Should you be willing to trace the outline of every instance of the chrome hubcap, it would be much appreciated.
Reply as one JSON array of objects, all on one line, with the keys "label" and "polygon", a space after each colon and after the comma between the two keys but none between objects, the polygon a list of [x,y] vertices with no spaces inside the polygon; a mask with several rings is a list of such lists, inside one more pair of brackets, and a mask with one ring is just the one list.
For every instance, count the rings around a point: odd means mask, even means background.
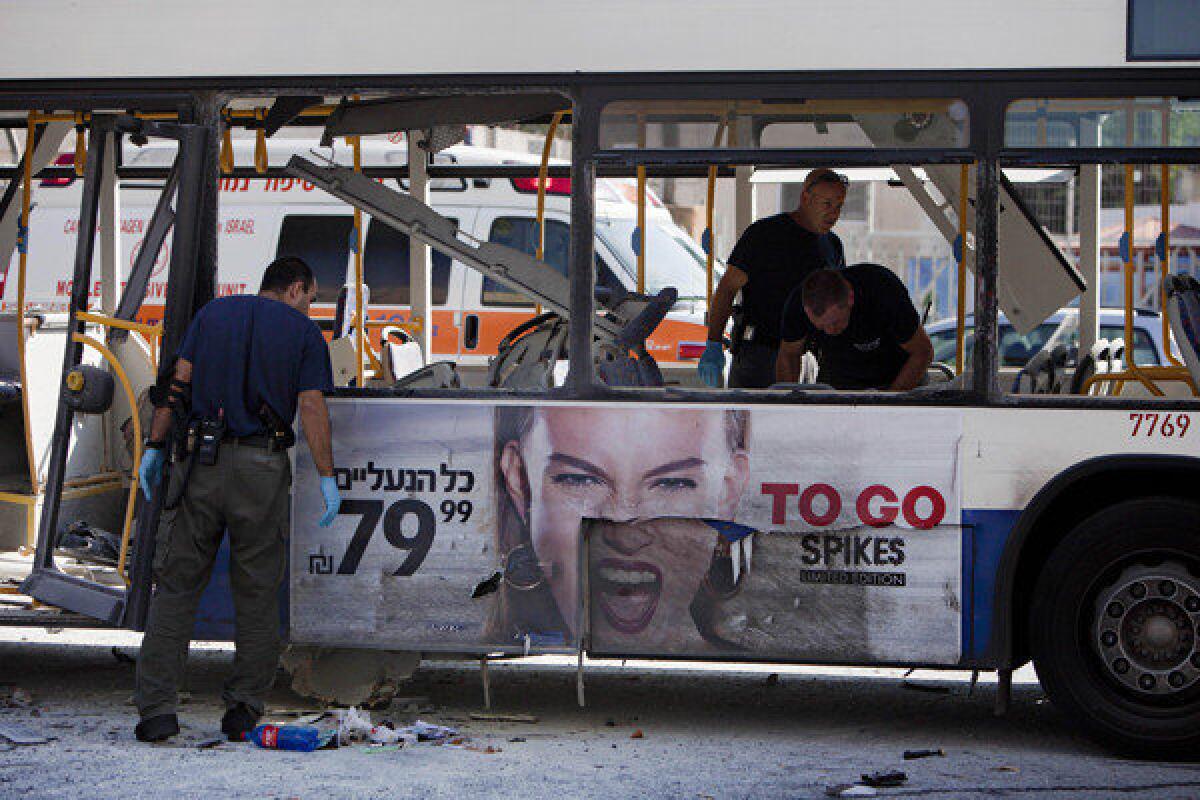
[{"label": "chrome hubcap", "polygon": [[1185,690],[1200,681],[1200,651],[1196,637],[1200,629],[1200,582],[1179,562],[1167,562],[1156,567],[1132,566],[1125,570],[1115,583],[1101,592],[1097,599],[1094,644],[1109,674],[1123,685],[1140,694],[1163,696]]}]

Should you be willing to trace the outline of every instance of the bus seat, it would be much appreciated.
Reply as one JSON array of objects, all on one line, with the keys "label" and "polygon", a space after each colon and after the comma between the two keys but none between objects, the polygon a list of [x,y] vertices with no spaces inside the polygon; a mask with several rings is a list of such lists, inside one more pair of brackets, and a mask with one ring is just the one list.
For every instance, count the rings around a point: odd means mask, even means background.
[{"label": "bus seat", "polygon": [[507,334],[498,345],[497,355],[489,361],[487,384],[491,387],[530,390],[541,390],[552,388],[554,371],[558,361],[566,358],[568,327],[566,320],[553,312],[546,312],[522,323]]},{"label": "bus seat", "polygon": [[1186,365],[1194,381],[1200,384],[1200,282],[1190,275],[1170,275],[1164,280],[1167,293],[1167,306],[1166,310],[1173,334]]},{"label": "bus seat", "polygon": [[952,367],[942,362],[934,362],[927,368],[925,379],[922,385],[929,386],[935,386],[949,384],[954,382],[956,377]]},{"label": "bus seat", "polygon": [[439,361],[420,368],[400,378],[393,383],[393,388],[402,389],[428,388],[441,389],[452,389],[461,388],[461,381],[454,363],[449,361]]},{"label": "bus seat", "polygon": [[1090,351],[1080,359],[1072,375],[1069,385],[1069,393],[1076,395],[1083,394],[1083,388],[1087,380],[1096,374],[1096,361],[1094,356]]},{"label": "bus seat", "polygon": [[770,390],[779,390],[797,392],[815,391],[826,392],[836,391],[832,386],[822,383],[774,383],[767,388]]},{"label": "bus seat", "polygon": [[340,338],[336,338],[329,343],[329,353],[333,375],[333,383],[335,387],[344,387],[349,385],[357,379],[357,363],[359,357],[352,337],[344,336]]},{"label": "bus seat", "polygon": [[1014,392],[1020,394],[1043,394],[1047,392],[1048,384],[1046,377],[1046,367],[1050,362],[1051,354],[1043,348],[1033,355],[1018,372],[1014,386]]},{"label": "bus seat", "polygon": [[0,405],[6,405],[19,399],[21,391],[20,375],[19,328],[16,313],[0,314]]},{"label": "bus seat", "polygon": [[819,371],[819,364],[814,352],[807,351],[803,354],[800,372],[798,376],[797,382],[803,384],[816,384]]},{"label": "bus seat", "polygon": [[427,365],[419,343],[400,327],[388,327],[381,332],[381,361],[384,371],[384,380],[388,383],[394,383],[400,378],[419,371]]},{"label": "bus seat", "polygon": [[1051,351],[1045,367],[1045,394],[1064,394],[1065,387],[1069,382],[1068,376],[1069,370],[1070,349],[1064,344],[1058,344]]},{"label": "bus seat", "polygon": [[[339,291],[336,303],[333,330],[333,339],[342,338],[348,336],[352,330],[351,325],[355,316],[355,299],[352,285],[346,284]],[[367,319],[369,319],[370,297],[369,285],[363,285],[363,296],[364,306],[367,310]]]}]

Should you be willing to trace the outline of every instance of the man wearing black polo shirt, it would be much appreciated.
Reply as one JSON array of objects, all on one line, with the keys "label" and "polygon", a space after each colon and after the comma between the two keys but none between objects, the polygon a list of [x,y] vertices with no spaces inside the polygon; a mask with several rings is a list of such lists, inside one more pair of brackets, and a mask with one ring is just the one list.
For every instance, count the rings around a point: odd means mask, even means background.
[{"label": "man wearing black polo shirt", "polygon": [[698,366],[699,377],[706,385],[719,388],[725,363],[722,341],[736,295],[741,292],[741,311],[735,318],[732,340],[733,357],[728,386],[744,388],[768,388],[774,381],[775,365],[780,339],[780,323],[786,298],[813,270],[845,266],[841,240],[830,231],[839,218],[846,195],[848,180],[829,168],[814,169],[805,179],[798,207],[793,212],[782,213],[756,221],[745,230],[729,257],[727,268],[714,292],[708,316],[708,341]]},{"label": "man wearing black polo shirt", "polygon": [[906,391],[922,384],[934,350],[902,281],[890,270],[877,264],[858,264],[839,270],[820,270],[809,275],[787,300],[782,325],[782,339],[777,366],[777,381],[794,383],[800,371],[802,356],[809,345],[816,351],[819,364],[818,381],[836,389]]}]

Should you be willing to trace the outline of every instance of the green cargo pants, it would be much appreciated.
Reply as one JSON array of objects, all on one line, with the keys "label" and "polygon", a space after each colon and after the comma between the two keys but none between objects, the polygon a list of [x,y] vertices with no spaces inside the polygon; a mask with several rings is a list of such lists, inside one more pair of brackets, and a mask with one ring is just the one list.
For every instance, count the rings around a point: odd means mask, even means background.
[{"label": "green cargo pants", "polygon": [[[261,715],[265,695],[273,684],[280,652],[278,591],[285,569],[291,470],[286,451],[231,442],[223,442],[215,466],[195,465],[181,502],[175,509],[163,511],[158,533],[154,560],[155,587],[138,662],[134,700],[142,719],[176,712],[177,690],[183,678],[198,602],[207,584],[225,530],[229,531],[231,556],[230,573],[236,624],[234,665],[222,696],[227,709],[241,702]],[[172,469],[172,483],[182,480],[183,464]]]}]

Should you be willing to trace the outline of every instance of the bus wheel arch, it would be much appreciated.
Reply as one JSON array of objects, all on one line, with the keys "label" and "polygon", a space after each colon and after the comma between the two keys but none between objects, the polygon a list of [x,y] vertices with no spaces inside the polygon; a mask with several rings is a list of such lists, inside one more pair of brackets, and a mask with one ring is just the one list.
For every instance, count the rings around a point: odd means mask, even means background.
[{"label": "bus wheel arch", "polygon": [[1121,455],[1093,458],[1068,468],[1046,484],[1031,501],[1014,526],[1001,561],[994,600],[997,617],[992,637],[991,649],[996,665],[1014,667],[1028,662],[1031,656],[1028,618],[1035,586],[1050,555],[1080,523],[1105,508],[1129,500],[1156,496],[1189,499],[1195,497],[1200,483],[1200,458],[1156,455]]}]

